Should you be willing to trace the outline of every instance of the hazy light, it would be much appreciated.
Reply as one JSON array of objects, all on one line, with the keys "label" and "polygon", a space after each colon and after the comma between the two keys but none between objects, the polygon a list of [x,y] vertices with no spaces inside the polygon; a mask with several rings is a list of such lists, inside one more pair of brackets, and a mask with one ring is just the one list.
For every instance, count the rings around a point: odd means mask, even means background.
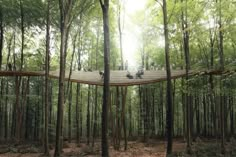
[{"label": "hazy light", "polygon": [[137,69],[139,65],[137,64],[136,57],[139,52],[140,44],[138,41],[139,36],[141,36],[141,32],[140,27],[133,23],[130,17],[136,13],[138,11],[144,9],[145,5],[147,1],[145,0],[125,0],[125,18],[124,22],[125,22],[124,26],[123,35],[123,47],[124,63],[127,59],[129,67],[129,69],[130,71]]}]

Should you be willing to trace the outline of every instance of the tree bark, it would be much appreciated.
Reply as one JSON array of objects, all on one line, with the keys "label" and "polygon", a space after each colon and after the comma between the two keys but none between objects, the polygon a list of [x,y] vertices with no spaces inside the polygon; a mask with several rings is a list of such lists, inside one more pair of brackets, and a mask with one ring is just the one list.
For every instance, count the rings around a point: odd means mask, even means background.
[{"label": "tree bark", "polygon": [[[94,117],[93,132],[93,138],[92,145],[94,148],[95,137],[96,139],[97,133],[97,114],[98,98],[98,88],[96,85],[95,90],[95,102]],[[96,70],[98,70],[98,57],[99,45],[99,41],[100,31],[98,27],[97,31],[97,35],[96,46]],[[112,105],[112,102],[109,104]],[[99,25],[99,22],[98,23]]]},{"label": "tree bark", "polygon": [[[219,19],[218,23],[219,27],[219,58],[220,70],[223,71],[224,71],[224,62],[223,39],[224,38],[223,34],[222,19],[221,0],[218,1],[220,2],[216,2],[220,4],[219,11]],[[221,153],[224,154],[225,154],[225,120],[224,103],[224,97],[222,93],[219,94],[221,94],[220,99],[220,118],[221,134]],[[222,86],[225,84],[221,82],[224,78],[224,76],[221,76],[220,83],[220,84],[221,93],[223,88]]]},{"label": "tree bark", "polygon": [[87,105],[87,119],[86,120],[87,130],[86,134],[87,132],[87,145],[91,144],[90,143],[90,98],[91,100],[90,96],[91,94],[90,93],[91,87],[89,84],[88,90]]},{"label": "tree bark", "polygon": [[107,110],[109,99],[110,93],[109,89],[110,75],[110,60],[109,62],[110,54],[110,44],[109,25],[109,0],[104,0],[104,3],[100,0],[100,4],[102,9],[103,15],[103,20],[104,38],[104,81],[103,96],[102,115],[102,156],[104,157],[108,157],[109,155],[108,146],[107,127],[108,129],[107,124],[108,110]]},{"label": "tree bark", "polygon": [[[190,64],[189,47],[189,32],[187,31],[188,27],[187,14],[187,1],[184,2],[186,3],[185,10],[182,10],[182,22],[183,40],[183,44],[185,60],[185,64],[186,78],[186,88],[187,92],[185,100],[186,112],[186,121],[187,145],[187,152],[190,153],[191,153],[191,118],[191,112],[190,114],[191,106],[191,101],[189,91],[189,81],[188,83],[189,76]],[[181,1],[183,4],[183,0]]]},{"label": "tree bark", "polygon": [[24,19],[25,19],[24,15],[23,4],[22,0],[20,0],[20,6],[21,20],[21,34],[22,32],[21,37],[21,61],[20,70],[24,69],[23,68],[24,62],[24,48],[25,44],[24,46],[25,37],[24,34],[25,36],[25,30],[24,21],[25,23]]},{"label": "tree bark", "polygon": [[69,101],[69,105],[68,118],[68,138],[69,144],[71,141],[72,136],[71,138],[72,134],[71,136],[72,133],[72,129],[71,118],[72,102],[72,93],[73,95],[72,90],[72,82],[69,83],[70,85],[69,89],[70,87],[69,92],[69,99],[68,97]]},{"label": "tree bark", "polygon": [[69,13],[72,6],[72,1],[68,1],[68,3],[64,4],[66,3],[62,0],[59,0],[60,20],[60,31],[61,35],[60,42],[61,42],[60,49],[60,64],[59,83],[58,103],[57,114],[57,118],[56,137],[56,141],[55,152],[54,156],[57,157],[59,157],[61,153],[63,137],[62,131],[63,121],[64,100],[64,85],[65,75],[66,53],[67,41],[69,21]]},{"label": "tree bark", "polygon": [[126,126],[125,111],[126,111],[125,108],[127,93],[127,87],[122,88],[124,87],[122,87],[121,91],[122,95],[122,121],[123,125],[124,137],[125,145],[124,149],[126,152],[127,148],[127,137]]},{"label": "tree bark", "polygon": [[49,78],[50,60],[49,62],[50,54],[50,5],[51,1],[49,0],[47,0],[47,9],[46,26],[46,47],[45,64],[45,104],[44,121],[44,153],[47,157],[49,154],[48,136],[48,122],[49,104]]},{"label": "tree bark", "polygon": [[4,36],[4,32],[3,17],[2,6],[0,6],[0,71],[2,67],[2,59],[3,53],[2,55],[3,50],[3,46]]},{"label": "tree bark", "polygon": [[125,69],[124,68],[124,64],[123,61],[124,63],[123,58],[123,48],[122,39],[122,35],[121,20],[121,5],[119,1],[118,8],[118,23],[119,37],[120,49],[121,63],[121,70]]},{"label": "tree bark", "polygon": [[79,112],[79,102],[80,88],[80,84],[77,83],[76,92],[76,140],[78,144],[79,142],[79,138],[80,136],[79,131],[80,133],[79,128],[79,114],[78,116]]},{"label": "tree bark", "polygon": [[[4,136],[6,141],[8,138],[8,96],[7,96],[9,92],[9,81],[7,80],[6,88],[6,92],[5,105],[5,134]],[[8,47],[7,62],[6,67],[6,71],[10,70],[9,71],[13,70],[8,68],[10,67],[8,66],[10,63],[11,47],[12,46],[13,34],[10,38],[9,42],[7,47]]]},{"label": "tree bark", "polygon": [[167,103],[166,117],[167,129],[167,153],[168,155],[172,154],[172,147],[173,125],[173,120],[172,115],[173,117],[172,108],[172,92],[171,77],[171,73],[169,57],[169,34],[167,18],[167,7],[166,0],[163,0],[163,18],[164,26],[165,44],[165,57],[166,65],[167,83],[167,95],[166,99]]}]

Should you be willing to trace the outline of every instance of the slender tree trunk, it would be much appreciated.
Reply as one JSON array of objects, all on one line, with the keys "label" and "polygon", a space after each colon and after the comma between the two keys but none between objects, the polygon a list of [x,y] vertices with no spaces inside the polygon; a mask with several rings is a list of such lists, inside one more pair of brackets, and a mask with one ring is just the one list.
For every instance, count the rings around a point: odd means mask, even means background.
[{"label": "slender tree trunk", "polygon": [[143,136],[143,141],[146,142],[147,142],[148,134],[148,104],[149,106],[148,99],[148,88],[146,85],[145,90],[143,90],[143,108],[144,114],[143,118],[144,122],[143,125],[144,123],[143,127],[144,129]]},{"label": "slender tree trunk", "polygon": [[129,109],[129,137],[132,137],[133,135],[133,129],[132,126],[133,128],[132,121],[133,123],[132,112],[132,104],[131,106],[132,102],[132,96],[130,96]]},{"label": "slender tree trunk", "polygon": [[15,104],[15,111],[16,115],[15,113],[16,116],[14,117],[15,119],[15,135],[17,142],[21,139],[18,138],[20,138],[19,131],[20,126],[19,125],[20,123],[18,122],[20,117],[19,118],[20,113],[19,98],[20,100],[19,96],[20,92],[20,84],[19,77],[16,76],[15,81],[15,89],[16,87],[15,92],[16,97]]},{"label": "slender tree trunk", "polygon": [[[20,100],[19,96],[20,92],[21,76],[17,77],[16,78],[16,106],[15,104],[16,108],[16,136],[17,142],[20,142],[20,135],[21,125],[20,127],[21,122],[19,121],[21,121],[20,117],[21,113]],[[24,60],[24,34],[25,30],[24,25],[24,18],[23,5],[22,0],[20,0],[20,4],[21,20],[21,55],[20,64],[21,62],[20,67],[20,72],[23,68]]]},{"label": "slender tree trunk", "polygon": [[125,108],[127,93],[127,87],[125,87],[121,89],[122,95],[122,115],[123,129],[124,133],[125,147],[124,149],[126,152],[127,148],[127,138],[126,125],[125,112]]},{"label": "slender tree trunk", "polygon": [[[15,136],[16,134],[15,132],[16,128],[15,130],[16,126],[16,119],[15,121],[16,117],[16,102],[17,102],[16,100],[14,104],[13,102],[12,116],[12,120],[11,131],[11,137],[17,137]],[[16,44],[15,33],[14,31],[13,38],[13,71],[17,70],[16,69],[16,59],[15,46]],[[17,76],[15,79],[15,83],[18,83],[17,82]],[[17,86],[15,86],[15,90],[17,90]],[[16,85],[18,84],[14,84]],[[16,91],[15,92],[16,94]]]},{"label": "slender tree trunk", "polygon": [[[214,101],[214,86],[213,82],[214,78],[213,75],[210,75],[209,79],[210,85],[210,99],[212,111],[213,119],[213,136],[216,136],[216,129],[217,131],[216,125],[217,121],[216,123],[216,107]],[[213,69],[214,69],[214,46],[215,40],[212,30],[210,30],[210,68]]]},{"label": "slender tree trunk", "polygon": [[86,131],[87,135],[87,145],[91,144],[90,143],[90,98],[91,100],[90,96],[91,94],[90,93],[91,87],[89,84],[88,90],[88,94],[87,109],[87,123],[86,121],[87,129],[87,133]]},{"label": "slender tree trunk", "polygon": [[152,119],[151,117],[152,125],[152,137],[156,136],[155,135],[156,128],[155,123],[155,118],[156,120],[155,114],[156,110],[155,105],[155,89],[153,89],[152,92],[152,111],[151,109],[152,113],[152,117],[151,115]]},{"label": "slender tree trunk", "polygon": [[[190,109],[191,111],[191,101],[189,93],[189,81],[188,83],[189,76],[190,64],[189,47],[189,34],[187,30],[188,26],[187,15],[187,1],[185,1],[185,10],[182,10],[182,21],[183,39],[183,45],[185,57],[185,61],[186,79],[187,85],[186,83],[187,89],[186,87],[187,92],[186,97],[186,121],[187,125],[186,126],[187,132],[186,130],[187,136],[187,152],[189,153],[193,152],[191,150],[191,116]],[[182,0],[182,4],[183,2],[183,0]]]},{"label": "slender tree trunk", "polygon": [[76,92],[76,140],[78,144],[79,142],[79,135],[80,137],[79,132],[79,114],[78,116],[79,112],[79,101],[80,89],[80,85],[81,84],[77,83]]},{"label": "slender tree trunk", "polygon": [[[97,137],[97,115],[98,99],[98,88],[96,85],[95,90],[95,102],[94,117],[93,132],[93,137],[92,146],[94,147],[95,138]],[[96,57],[95,55],[96,59],[96,70],[98,70],[98,57],[99,47],[99,43],[100,31],[99,27],[98,27],[97,32],[96,48]],[[99,25],[100,22],[98,20],[98,25]],[[112,102],[109,104],[112,105]]]},{"label": "slender tree trunk", "polygon": [[[81,107],[79,109],[79,116],[80,130],[80,137],[82,137],[83,133],[83,124],[82,126],[83,118],[82,113],[83,109],[82,111],[82,104]],[[80,95],[81,101],[79,102],[83,102],[83,94],[84,93],[80,92]]]},{"label": "slender tree trunk", "polygon": [[24,141],[25,129],[26,128],[25,121],[25,114],[26,116],[25,112],[26,113],[25,109],[26,111],[27,102],[28,98],[27,100],[27,93],[29,96],[30,91],[30,87],[29,86],[30,82],[30,78],[28,75],[26,82],[24,90],[24,92],[22,91],[23,96],[22,105],[22,110],[21,121],[21,125],[23,129],[22,129],[21,133],[21,137]]},{"label": "slender tree trunk", "polygon": [[[3,123],[4,125],[3,121],[4,117],[3,115],[4,111],[3,102],[0,102],[0,142],[3,138],[2,139],[3,135],[3,128],[2,130],[3,127]],[[1,88],[0,86],[0,98],[2,101],[3,97],[3,92],[5,87],[5,83],[3,82],[5,82],[2,78],[0,81]]]},{"label": "slender tree trunk", "polygon": [[71,136],[72,130],[71,117],[72,103],[72,93],[73,95],[72,90],[72,82],[69,83],[70,85],[69,89],[70,87],[69,92],[69,104],[68,119],[68,140],[70,144],[71,142]]},{"label": "slender tree trunk", "polygon": [[60,20],[60,30],[61,38],[60,52],[60,64],[59,83],[58,103],[57,121],[56,134],[56,141],[55,152],[54,156],[56,157],[60,156],[62,148],[63,136],[63,115],[65,99],[64,90],[65,70],[66,60],[67,42],[69,33],[69,29],[71,24],[71,20],[72,20],[70,15],[72,7],[73,7],[73,0],[67,1],[59,0]]},{"label": "slender tree trunk", "polygon": [[59,86],[58,103],[57,121],[56,136],[56,145],[55,152],[54,156],[56,157],[60,156],[62,146],[61,145],[61,141],[63,140],[62,129],[63,118],[64,95],[64,88],[65,70],[65,53],[64,49],[65,37],[65,33],[63,28],[61,31],[61,39],[60,56],[60,67]]},{"label": "slender tree trunk", "polygon": [[161,83],[160,88],[160,108],[159,106],[160,110],[160,114],[159,123],[161,134],[159,135],[163,136],[164,134],[164,115],[163,111],[164,113],[163,109],[164,105],[163,94],[163,83]]},{"label": "slender tree trunk", "polygon": [[94,148],[94,144],[97,133],[97,111],[98,101],[97,103],[98,95],[98,89],[96,85],[95,90],[95,102],[94,117],[93,132],[93,138],[92,145]]},{"label": "slender tree trunk", "polygon": [[49,78],[50,60],[49,62],[50,54],[50,2],[52,1],[48,0],[47,3],[47,9],[46,26],[46,47],[45,64],[45,101],[44,122],[44,154],[48,156],[49,154],[48,136],[48,121],[49,103]]},{"label": "slender tree trunk", "polygon": [[100,2],[103,14],[103,20],[104,38],[104,81],[103,96],[102,115],[102,155],[103,157],[107,157],[109,156],[108,145],[107,128],[108,130],[107,123],[108,112],[107,110],[110,93],[109,89],[110,75],[110,64],[109,60],[110,56],[110,44],[109,25],[109,0],[104,0],[104,5],[102,1],[103,0],[100,0]]},{"label": "slender tree trunk", "polygon": [[66,46],[66,38],[67,30],[65,26],[66,25],[67,25],[64,13],[64,2],[61,0],[59,0],[60,18],[60,30],[61,36],[60,54],[60,66],[59,81],[59,85],[58,102],[58,106],[57,111],[58,109],[57,116],[57,120],[56,135],[56,139],[55,152],[54,156],[57,157],[59,157],[61,153],[63,136],[62,131],[63,121],[64,95],[64,89],[65,71],[65,65],[66,61],[65,60],[66,54],[65,50]]},{"label": "slender tree trunk", "polygon": [[[3,52],[3,48],[4,36],[4,32],[3,19],[3,15],[2,6],[0,6],[0,70],[2,70],[2,66]],[[3,116],[2,112],[3,114],[3,106],[2,104],[4,103],[0,103],[0,124],[1,122],[0,126],[1,128],[3,127],[2,122]],[[0,86],[1,90],[1,94],[0,98],[2,99],[3,85],[3,81],[2,79],[0,80],[1,88]],[[2,129],[0,129],[0,139],[2,134]]]},{"label": "slender tree trunk", "polygon": [[173,116],[172,118],[173,124],[173,136],[175,136],[175,130],[174,126],[175,118],[175,109],[176,111],[175,106],[175,100],[176,90],[175,92],[176,88],[176,80],[174,80],[173,84],[173,88],[172,91],[173,89],[172,96],[172,104],[173,108],[172,106],[173,110],[172,108],[173,112]]},{"label": "slender tree trunk", "polygon": [[7,80],[6,87],[6,91],[5,106],[5,120],[4,124],[5,122],[4,129],[5,127],[4,134],[5,132],[4,137],[6,141],[8,138],[8,100],[9,86],[8,88],[9,84]]},{"label": "slender tree trunk", "polygon": [[167,146],[167,155],[172,154],[172,147],[173,125],[173,120],[172,115],[173,117],[172,108],[172,92],[171,77],[171,73],[169,57],[169,36],[167,13],[167,7],[166,0],[163,0],[163,18],[164,26],[165,44],[165,56],[166,66],[167,84],[167,95],[166,99],[167,103],[166,120],[167,126],[167,141],[168,139]]},{"label": "slender tree trunk", "polygon": [[115,140],[114,144],[115,142],[114,148],[115,150],[119,150],[120,148],[120,143],[121,129],[119,128],[123,127],[121,125],[120,117],[121,119],[120,114],[120,106],[121,102],[120,97],[121,99],[119,87],[116,87],[116,110],[115,125],[116,123],[115,128],[116,126],[115,131]]},{"label": "slender tree trunk", "polygon": [[[220,70],[224,71],[224,60],[223,43],[223,36],[222,17],[221,4],[221,0],[220,0],[216,3],[219,3],[220,7],[219,8],[219,19],[218,23],[219,27],[219,56]],[[221,132],[221,153],[224,154],[225,154],[225,125],[225,121],[224,104],[224,96],[220,96],[220,116]],[[225,77],[221,76],[220,86],[221,92],[222,92],[223,84],[222,81],[224,78]]]},{"label": "slender tree trunk", "polygon": [[[3,49],[4,33],[3,19],[3,15],[2,6],[0,6],[0,70],[2,70],[2,65],[3,53]],[[3,106],[2,104],[4,103],[0,102],[0,124],[1,122],[0,127],[0,138],[1,140],[2,130],[1,128],[3,127],[2,122],[3,116],[2,112],[3,114]],[[1,92],[0,99],[2,99],[3,87],[3,81],[1,78],[0,82],[1,86],[0,89],[1,87]]]},{"label": "slender tree trunk", "polygon": [[[79,100],[80,92],[80,85],[81,84],[77,83],[76,92],[76,140],[78,144],[80,141],[80,127],[83,127],[81,126],[80,125],[80,116],[81,112],[80,111],[81,109]],[[80,26],[79,33],[79,43],[78,54],[77,65],[78,63],[77,67],[78,66],[77,70],[80,71],[81,69],[81,50],[80,52],[81,46],[81,28]],[[80,13],[80,23],[81,21],[82,16]]]},{"label": "slender tree trunk", "polygon": [[[70,65],[69,77],[68,79],[66,92],[69,96],[68,97],[69,101],[69,105],[68,120],[68,126],[69,124],[68,132],[69,142],[71,142],[71,113],[72,97],[72,83],[70,82],[73,68],[73,63],[75,54],[75,50],[77,38],[78,33],[76,33],[73,40],[74,40],[73,43],[73,48],[72,57]],[[67,32],[67,37],[66,42],[68,38],[68,34]],[[80,27],[79,29],[79,36],[80,34]],[[65,100],[66,102],[66,99]]]},{"label": "slender tree trunk", "polygon": [[[49,83],[49,89],[50,87],[49,92],[50,90],[49,95],[49,117],[48,121],[50,122],[48,122],[50,126],[54,126],[54,121],[53,106],[53,97],[54,99],[53,94],[53,82],[52,79]],[[53,131],[50,129],[48,133],[49,133],[50,137],[49,135],[49,140],[50,142],[53,141],[53,137],[52,134],[53,136]]]},{"label": "slender tree trunk", "polygon": [[2,67],[2,61],[3,53],[2,55],[3,50],[3,46],[4,36],[4,30],[3,19],[3,15],[2,6],[0,6],[0,71]]},{"label": "slender tree trunk", "polygon": [[[7,80],[6,88],[6,92],[5,105],[5,134],[4,136],[6,141],[8,138],[8,101],[9,85],[9,80]],[[8,50],[7,59],[6,70],[12,71],[13,70],[9,68],[12,68],[8,66],[10,63],[11,47],[12,46],[13,34],[10,38],[8,45]]]},{"label": "slender tree trunk", "polygon": [[121,20],[121,5],[119,1],[118,8],[118,23],[119,37],[120,49],[121,63],[121,69],[122,71],[124,67],[123,58],[123,48],[122,39],[122,35]]},{"label": "slender tree trunk", "polygon": [[21,61],[20,70],[24,69],[23,68],[24,62],[24,48],[25,34],[25,30],[24,21],[25,23],[24,19],[24,15],[23,4],[22,0],[20,0],[20,6],[21,20],[21,34],[22,32],[21,39]]},{"label": "slender tree trunk", "polygon": [[142,88],[139,84],[139,112],[138,116],[139,114],[138,119],[139,117],[138,124],[138,135],[141,135],[142,131]]}]

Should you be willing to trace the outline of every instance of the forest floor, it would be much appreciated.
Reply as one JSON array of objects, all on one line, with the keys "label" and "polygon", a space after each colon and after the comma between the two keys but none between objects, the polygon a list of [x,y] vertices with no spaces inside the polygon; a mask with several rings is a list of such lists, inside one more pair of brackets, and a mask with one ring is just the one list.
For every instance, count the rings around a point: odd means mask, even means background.
[{"label": "forest floor", "polygon": [[[198,140],[194,143],[192,147],[193,151],[192,155],[188,155],[185,153],[186,147],[186,143],[182,140],[176,140],[175,138],[173,145],[173,157],[236,157],[236,141],[232,140],[226,143],[226,155],[224,156],[220,154],[220,144],[214,140]],[[110,146],[109,151],[111,157],[165,157],[166,146],[166,142],[162,140],[149,140],[146,144],[139,141],[132,141],[128,142],[128,150],[125,152],[122,144],[120,151],[113,150],[113,146]],[[42,157],[42,150],[37,145],[27,144],[16,146],[9,144],[2,144],[0,147],[0,157]],[[96,143],[94,147],[88,146],[84,143],[78,145],[74,143],[70,143],[64,142],[63,154],[61,155],[64,157],[99,157],[101,153],[100,142]],[[53,156],[54,151],[52,148],[50,151],[50,155]]]}]

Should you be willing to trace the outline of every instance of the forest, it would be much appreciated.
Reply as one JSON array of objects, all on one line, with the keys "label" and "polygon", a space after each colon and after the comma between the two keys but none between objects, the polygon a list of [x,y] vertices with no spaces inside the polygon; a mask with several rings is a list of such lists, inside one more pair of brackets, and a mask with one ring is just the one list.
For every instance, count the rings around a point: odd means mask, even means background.
[{"label": "forest", "polygon": [[0,157],[39,157],[43,156],[66,157],[98,156],[109,157],[236,157],[236,0],[230,0],[60,0],[0,0]]}]

